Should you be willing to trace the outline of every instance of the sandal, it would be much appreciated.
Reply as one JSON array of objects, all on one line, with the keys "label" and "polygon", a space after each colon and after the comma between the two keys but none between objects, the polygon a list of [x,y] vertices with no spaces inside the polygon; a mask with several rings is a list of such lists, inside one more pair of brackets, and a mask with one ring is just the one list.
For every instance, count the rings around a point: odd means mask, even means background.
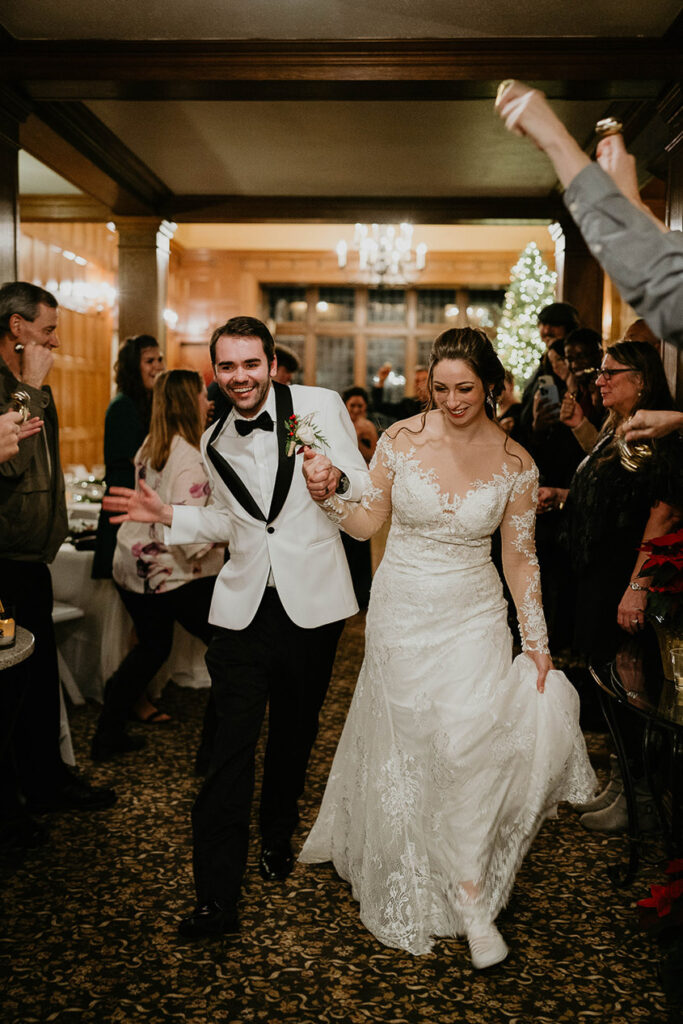
[{"label": "sandal", "polygon": [[172,717],[162,710],[160,709],[155,709],[145,716],[141,716],[135,713],[132,716],[132,720],[147,725],[156,725],[165,724],[172,721]]}]

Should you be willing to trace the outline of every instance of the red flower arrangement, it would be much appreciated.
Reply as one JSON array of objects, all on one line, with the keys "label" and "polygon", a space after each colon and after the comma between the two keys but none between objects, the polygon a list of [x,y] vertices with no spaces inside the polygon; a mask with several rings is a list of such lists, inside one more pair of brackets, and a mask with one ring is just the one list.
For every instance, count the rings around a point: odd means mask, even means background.
[{"label": "red flower arrangement", "polygon": [[[683,859],[677,859],[670,862],[667,867],[666,872],[670,879],[667,883],[660,885],[650,885],[650,896],[637,901],[637,905],[640,909],[640,927],[644,930],[654,931],[666,924],[681,924],[683,902],[681,898],[683,894]],[[666,917],[666,921],[661,920]]]},{"label": "red flower arrangement", "polygon": [[657,623],[666,626],[675,631],[683,631],[683,527],[675,532],[644,542],[640,550],[647,552],[649,556],[641,569],[640,576],[649,577],[647,607],[647,615]]}]

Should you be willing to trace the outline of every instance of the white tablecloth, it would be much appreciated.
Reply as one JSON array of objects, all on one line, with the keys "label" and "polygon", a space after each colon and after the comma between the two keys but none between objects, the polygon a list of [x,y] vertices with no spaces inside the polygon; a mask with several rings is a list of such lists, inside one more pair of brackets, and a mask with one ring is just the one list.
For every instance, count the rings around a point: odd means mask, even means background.
[{"label": "white tablecloth", "polygon": [[[132,622],[111,580],[92,580],[91,575],[93,551],[78,551],[70,544],[64,543],[51,567],[55,599],[84,609],[83,618],[57,625],[57,637],[59,648],[84,697],[101,701],[105,682],[118,666],[132,644],[133,632]],[[176,684],[197,688],[209,686],[210,682],[204,659],[205,645],[176,624],[171,655],[154,680],[148,691],[153,698],[158,696],[168,680],[172,679]]]}]

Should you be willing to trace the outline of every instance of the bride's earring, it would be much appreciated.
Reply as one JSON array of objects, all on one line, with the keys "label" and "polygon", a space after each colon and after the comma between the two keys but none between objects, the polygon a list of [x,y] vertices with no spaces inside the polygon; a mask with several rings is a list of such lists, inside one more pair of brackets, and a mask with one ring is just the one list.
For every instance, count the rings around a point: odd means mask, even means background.
[{"label": "bride's earring", "polygon": [[495,414],[495,403],[492,392],[488,391],[486,398],[486,404],[490,407],[491,411]]}]

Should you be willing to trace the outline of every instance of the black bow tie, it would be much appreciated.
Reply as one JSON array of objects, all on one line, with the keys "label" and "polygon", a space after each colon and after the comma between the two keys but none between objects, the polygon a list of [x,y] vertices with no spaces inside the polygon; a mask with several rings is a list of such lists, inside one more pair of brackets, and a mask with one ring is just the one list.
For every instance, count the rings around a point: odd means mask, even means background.
[{"label": "black bow tie", "polygon": [[273,420],[268,412],[264,411],[255,420],[235,418],[235,428],[240,436],[245,437],[257,429],[261,429],[272,432],[274,428]]}]

